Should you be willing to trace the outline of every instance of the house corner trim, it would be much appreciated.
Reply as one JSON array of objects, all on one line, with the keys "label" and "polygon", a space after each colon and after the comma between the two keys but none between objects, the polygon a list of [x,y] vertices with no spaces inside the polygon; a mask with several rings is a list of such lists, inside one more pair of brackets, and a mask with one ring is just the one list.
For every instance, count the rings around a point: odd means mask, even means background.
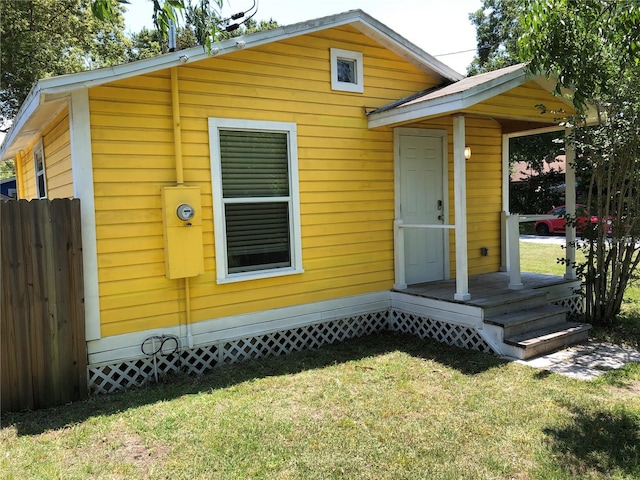
[{"label": "house corner trim", "polygon": [[99,301],[95,206],[89,104],[88,89],[83,89],[71,92],[70,107],[70,139],[74,197],[81,200],[81,219],[83,254],[85,317],[86,341],[100,339],[100,310]]}]

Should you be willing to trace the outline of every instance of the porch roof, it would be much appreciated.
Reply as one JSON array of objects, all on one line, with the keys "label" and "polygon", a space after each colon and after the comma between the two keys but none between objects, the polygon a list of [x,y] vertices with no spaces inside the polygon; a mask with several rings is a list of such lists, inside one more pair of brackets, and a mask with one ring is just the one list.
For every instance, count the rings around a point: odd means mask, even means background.
[{"label": "porch roof", "polygon": [[396,126],[457,113],[494,118],[502,123],[506,133],[555,126],[559,123],[558,117],[575,113],[569,98],[553,95],[554,83],[543,77],[534,75],[529,72],[526,64],[522,63],[483,74],[465,78],[451,84],[421,92],[376,109],[368,114],[369,127]]}]

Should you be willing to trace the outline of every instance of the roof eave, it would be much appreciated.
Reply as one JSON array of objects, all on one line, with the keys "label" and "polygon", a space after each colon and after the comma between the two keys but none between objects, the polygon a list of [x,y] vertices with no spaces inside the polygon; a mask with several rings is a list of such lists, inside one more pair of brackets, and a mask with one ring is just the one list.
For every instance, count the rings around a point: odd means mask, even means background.
[{"label": "roof eave", "polygon": [[371,113],[368,119],[369,128],[374,128],[398,124],[460,111],[519,86],[531,79],[524,66],[523,68],[460,92],[432,99],[400,106],[394,109],[377,113]]},{"label": "roof eave", "polygon": [[[591,126],[599,124],[601,121],[597,106],[592,103],[587,103],[583,112],[585,125]],[[557,82],[557,79],[553,77],[549,78],[542,75],[535,78],[536,83],[543,88],[549,91],[555,90]],[[569,89],[563,88],[560,95],[557,95],[557,99],[566,105],[573,111],[575,111],[575,107],[572,100],[572,91]]]},{"label": "roof eave", "polygon": [[0,162],[14,157],[17,152],[18,148],[10,148],[14,143],[17,137],[27,122],[40,105],[41,95],[41,91],[39,81],[31,89],[26,99],[21,106],[11,126],[0,147]]},{"label": "roof eave", "polygon": [[361,10],[352,10],[347,12],[280,27],[275,29],[229,39],[215,44],[209,54],[203,47],[195,47],[121,65],[43,79],[36,83],[18,113],[11,129],[0,147],[0,160],[12,157],[20,148],[14,145],[16,139],[24,134],[23,129],[45,102],[45,97],[51,95],[58,97],[74,91],[97,86],[107,83],[199,61],[210,57],[221,56],[243,49],[256,47],[276,41],[350,24],[425,71],[444,80],[457,81],[464,77],[460,74],[428,54]]},{"label": "roof eave", "polygon": [[[400,56],[413,63],[428,73],[434,74],[442,79],[453,82],[461,80],[464,76],[426,52],[374,18],[363,12],[360,12],[361,25],[356,26],[356,28],[380,43],[386,46]],[[420,62],[415,61],[420,58]]]},{"label": "roof eave", "polygon": [[96,86],[105,83],[198,61],[211,57],[218,57],[243,49],[257,47],[271,42],[348,24],[359,23],[356,28],[373,37],[409,60],[420,65],[422,69],[451,81],[461,80],[463,76],[406,40],[396,33],[361,10],[353,10],[343,13],[280,27],[274,29],[233,38],[214,44],[210,53],[206,52],[203,47],[194,47],[138,61],[106,68],[48,78],[40,81],[42,92],[55,93]]}]

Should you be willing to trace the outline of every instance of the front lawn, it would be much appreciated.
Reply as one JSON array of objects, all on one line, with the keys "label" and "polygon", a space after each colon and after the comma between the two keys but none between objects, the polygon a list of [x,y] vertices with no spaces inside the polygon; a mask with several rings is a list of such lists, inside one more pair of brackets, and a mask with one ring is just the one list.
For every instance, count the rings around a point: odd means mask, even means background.
[{"label": "front lawn", "polygon": [[[411,336],[385,333],[319,349],[218,368],[208,375],[197,377],[177,376],[143,389],[105,396],[53,409],[3,416],[0,434],[0,479],[434,479],[640,479],[640,364],[631,364],[589,383]],[[539,257],[547,259],[542,269],[557,268],[551,259],[563,255],[560,246],[522,244],[523,270],[530,270]],[[637,326],[637,309],[626,309]]]},{"label": "front lawn", "polygon": [[68,406],[30,413],[5,415],[0,433],[0,478],[31,479],[133,479],[442,479],[640,478],[640,396],[640,369],[637,364],[593,382],[578,381],[486,355],[390,332],[315,350],[219,368],[209,375],[197,377],[176,377],[167,382],[131,392],[97,397]]}]

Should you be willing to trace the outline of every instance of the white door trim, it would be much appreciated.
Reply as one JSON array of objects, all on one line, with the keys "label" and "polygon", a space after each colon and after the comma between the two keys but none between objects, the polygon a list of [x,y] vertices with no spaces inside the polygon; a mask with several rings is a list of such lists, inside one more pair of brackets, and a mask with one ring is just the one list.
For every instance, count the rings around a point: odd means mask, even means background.
[{"label": "white door trim", "polygon": [[[394,129],[394,196],[395,200],[394,211],[394,251],[395,277],[394,288],[403,289],[407,288],[404,272],[405,268],[404,261],[404,236],[401,228],[397,228],[402,222],[400,207],[401,194],[400,189],[400,136],[416,136],[440,138],[442,143],[442,181],[444,225],[449,225],[449,199],[448,176],[448,135],[447,130],[399,127]],[[444,279],[450,279],[450,261],[449,230],[444,228],[444,237],[443,259],[444,263]]]}]

